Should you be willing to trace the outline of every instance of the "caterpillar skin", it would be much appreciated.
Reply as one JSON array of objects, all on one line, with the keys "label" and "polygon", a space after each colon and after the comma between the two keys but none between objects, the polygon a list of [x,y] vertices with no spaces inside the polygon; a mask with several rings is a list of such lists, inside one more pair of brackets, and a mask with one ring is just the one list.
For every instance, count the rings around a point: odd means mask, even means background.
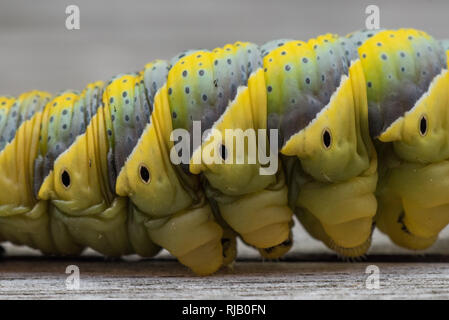
[{"label": "caterpillar skin", "polygon": [[358,257],[366,252],[370,244],[377,204],[374,195],[377,179],[377,162],[376,153],[369,137],[367,105],[363,71],[360,61],[349,62],[345,53],[343,40],[335,35],[327,34],[307,42],[287,40],[281,40],[269,43],[263,47],[264,57],[265,77],[268,94],[268,126],[280,130],[280,153],[284,156],[289,184],[289,201],[299,220],[310,234],[341,255],[348,257]]},{"label": "caterpillar skin", "polygon": [[[42,210],[42,229],[23,230],[26,235],[21,240],[5,234],[4,239],[42,249],[45,253],[68,254],[79,254],[84,247],[90,247],[109,256],[118,256],[135,252],[147,257],[157,253],[159,245],[167,249],[183,263],[199,274],[209,274],[233,260],[235,255],[235,233],[224,223],[226,219],[219,218],[223,228],[218,224],[199,186],[197,176],[185,174],[182,170],[171,165],[168,153],[172,146],[169,135],[173,128],[171,119],[174,112],[169,105],[167,84],[169,65],[163,61],[156,61],[139,74],[118,76],[105,85],[101,83],[90,84],[81,94],[66,91],[49,102],[39,116],[36,136],[40,135],[39,154],[29,159],[35,172],[29,174],[28,187],[34,189],[33,199],[48,210]],[[265,256],[278,257],[290,247],[291,212],[287,205],[287,191],[280,172],[279,177],[263,177],[264,186],[259,186],[257,181],[252,189],[239,191],[236,196],[251,194],[237,203],[237,209],[244,210],[253,209],[253,216],[248,219],[253,222],[249,231],[244,229],[249,221],[236,217],[232,223],[247,242],[262,249],[270,248]],[[47,235],[50,249],[27,239],[31,235]],[[218,78],[226,95],[234,86],[224,76]],[[240,102],[240,109],[248,108],[248,89],[241,94],[245,101]],[[270,208],[265,212],[264,220],[254,214],[264,212],[263,205]],[[273,229],[271,237],[264,237],[264,229]],[[259,87],[263,87],[263,76],[259,70]],[[17,226],[6,228],[11,231],[22,228]],[[271,187],[262,194],[265,185]],[[7,150],[1,156],[8,157]],[[12,206],[22,206],[19,202]],[[4,218],[11,224],[9,217]]]},{"label": "caterpillar skin", "polygon": [[447,71],[447,60],[444,47],[426,33],[410,29],[402,29],[396,31],[386,30],[378,33],[367,40],[358,48],[358,54],[361,58],[367,83],[368,100],[371,134],[376,144],[379,155],[379,173],[380,177],[377,192],[379,207],[376,220],[379,229],[387,234],[396,244],[414,250],[427,248],[435,242],[439,232],[449,223],[449,197],[446,178],[449,171],[449,129],[449,75]]},{"label": "caterpillar skin", "polygon": [[[225,129],[255,130],[266,129],[267,121],[265,84],[261,56],[257,46],[250,43],[236,42],[235,44],[216,49],[211,52],[203,51],[188,52],[177,57],[169,74],[167,83],[174,128],[182,128],[192,132],[192,121],[200,121],[202,133],[211,128],[221,134],[221,140],[211,135],[203,141],[201,145],[192,151],[189,172],[195,174],[203,174],[206,180],[204,188],[217,213],[229,227],[241,237],[244,242],[259,249],[263,256],[269,258],[278,258],[290,249],[292,242],[290,228],[292,224],[292,212],[288,205],[287,196],[288,192],[283,173],[280,167],[276,174],[260,175],[260,163],[237,163],[236,145],[226,145],[225,136]],[[221,161],[208,164],[200,159],[207,150],[223,150]],[[245,141],[244,150],[249,150],[248,141]]]},{"label": "caterpillar skin", "polygon": [[[309,233],[343,256],[358,257],[369,249],[374,220],[397,244],[415,249],[430,245],[447,222],[444,180],[436,179],[446,171],[446,139],[447,82],[446,59],[441,53],[446,42],[439,44],[422,32],[411,30],[354,33],[344,38],[329,34],[307,41],[281,40],[270,42],[260,48],[253,44],[240,42],[210,51],[186,51],[169,61],[158,60],[149,64],[139,73],[119,75],[107,83],[97,82],[88,85],[81,93],[68,91],[51,98],[48,93],[33,91],[15,98],[0,97],[0,183],[3,190],[12,190],[0,196],[0,240],[31,246],[49,254],[74,255],[88,246],[110,257],[134,253],[151,257],[164,247],[197,274],[206,275],[233,261],[236,255],[236,237],[257,248],[265,258],[279,258],[291,247],[292,211]],[[232,164],[225,161],[237,153],[226,142],[209,135],[197,147],[190,140],[189,165],[175,165],[170,157],[174,144],[169,135],[177,128],[193,133],[193,121],[201,121],[201,134],[210,128],[222,133],[227,129],[278,129],[281,165],[275,173],[260,176],[261,163]],[[399,77],[392,83],[385,82],[392,70],[401,70],[401,63],[385,64],[382,54],[396,55],[416,53],[407,41],[410,35],[417,37],[419,49],[430,45],[433,51],[422,51],[424,63],[417,70],[430,72],[424,77]],[[198,160],[205,149],[217,151],[222,162],[210,164]],[[401,41],[387,41],[390,34],[396,35]],[[424,109],[426,117],[425,126],[419,117]],[[379,156],[379,184],[377,170],[377,152]]]},{"label": "caterpillar skin", "polygon": [[0,165],[2,174],[0,176],[0,189],[4,191],[0,196],[0,240],[24,244],[40,249],[45,253],[56,253],[50,231],[47,202],[36,199],[33,188],[34,160],[38,154],[40,126],[42,122],[42,115],[44,107],[50,98],[50,94],[44,92],[32,91],[22,94],[18,98],[6,97],[0,97]]}]

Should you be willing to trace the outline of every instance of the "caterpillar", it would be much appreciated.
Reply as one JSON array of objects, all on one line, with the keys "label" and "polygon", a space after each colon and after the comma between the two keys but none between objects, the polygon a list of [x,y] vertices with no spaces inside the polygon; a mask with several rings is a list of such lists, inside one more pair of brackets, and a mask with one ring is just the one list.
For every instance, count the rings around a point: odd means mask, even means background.
[{"label": "caterpillar", "polygon": [[376,192],[379,206],[376,222],[380,230],[384,232],[398,245],[415,250],[427,248],[435,242],[439,232],[449,223],[448,200],[445,185],[449,154],[448,143],[449,95],[448,97],[449,77],[447,70],[447,49],[424,32],[413,30],[401,30],[397,32],[385,31],[379,33],[358,48],[367,82],[370,125],[378,149],[380,181]]},{"label": "caterpillar", "polygon": [[[0,186],[5,192],[0,193],[0,240],[33,247],[52,255],[78,255],[87,247],[112,258],[135,253],[150,258],[164,248],[196,274],[208,275],[233,262],[237,256],[236,238],[257,249],[264,258],[278,259],[292,247],[293,216],[297,217],[308,233],[343,257],[356,258],[368,252],[375,225],[395,243],[414,250],[427,248],[435,242],[439,233],[449,222],[449,210],[445,185],[448,169],[449,76],[447,70],[448,41],[438,42],[424,32],[412,29],[356,31],[343,37],[330,33],[304,42],[282,38],[259,46],[249,42],[238,42],[211,50],[192,50],[181,52],[169,61],[155,60],[136,73],[121,74],[106,82],[99,81],[89,84],[82,92],[64,91],[55,96],[39,91],[31,91],[16,97],[0,96]],[[277,146],[273,159],[280,164],[267,174],[265,163],[251,155],[264,153],[262,145]],[[244,141],[244,162],[239,162],[237,146],[224,138],[230,128]],[[172,136],[178,130],[189,133],[188,140],[178,144]],[[250,144],[251,132],[276,132],[278,136],[254,135],[255,148]],[[195,142],[196,123],[200,126],[200,140]],[[216,161],[205,160],[205,153]]]}]

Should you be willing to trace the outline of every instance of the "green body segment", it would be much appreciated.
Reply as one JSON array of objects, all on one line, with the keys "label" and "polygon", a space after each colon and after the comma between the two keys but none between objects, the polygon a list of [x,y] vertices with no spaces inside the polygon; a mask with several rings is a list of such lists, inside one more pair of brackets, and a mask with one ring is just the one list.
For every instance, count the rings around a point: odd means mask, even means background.
[{"label": "green body segment", "polygon": [[0,138],[1,142],[0,157],[0,169],[2,173],[0,177],[0,189],[5,191],[0,194],[0,238],[21,245],[26,245],[40,249],[45,253],[55,253],[55,248],[51,236],[46,202],[36,199],[33,190],[33,176],[34,160],[37,156],[42,118],[42,111],[50,98],[48,93],[36,91],[32,91],[22,94],[18,98],[0,97]]},{"label": "green body segment", "polygon": [[238,42],[233,45],[228,45],[222,48],[217,48],[212,52],[197,50],[184,53],[172,60],[174,64],[168,75],[168,91],[173,120],[173,127],[191,130],[192,121],[201,121],[203,132],[211,127],[225,111],[229,104],[235,97],[239,86],[246,86],[250,75],[262,64],[258,48],[255,44]]},{"label": "green body segment", "polygon": [[[111,238],[109,221],[114,219],[106,219],[102,217],[113,200],[113,196],[107,185],[107,181],[104,177],[107,171],[98,142],[100,139],[102,147],[107,146],[107,141],[102,141],[99,135],[99,131],[94,129],[99,123],[98,118],[102,116],[100,108],[103,83],[99,82],[88,85],[82,93],[67,91],[60,94],[47,104],[43,116],[43,126],[41,132],[40,152],[35,162],[35,186],[36,196],[40,199],[49,201],[49,208],[48,212],[51,223],[51,233],[57,252],[61,254],[76,254],[80,252],[87,246],[108,255],[120,255],[127,252],[122,247],[117,248],[117,244]],[[121,241],[121,234],[116,233],[117,242]],[[100,230],[97,224],[102,224]]]},{"label": "green body segment", "polygon": [[[174,130],[180,128],[189,131],[190,138],[183,142],[189,156],[187,165],[190,173],[205,175],[203,186],[216,216],[226,233],[237,233],[247,243],[259,249],[262,255],[271,258],[276,258],[286,252],[291,246],[291,212],[287,206],[287,193],[282,171],[279,169],[268,175],[260,175],[261,164],[257,161],[250,163],[235,163],[237,139],[242,136],[237,133],[235,144],[226,139],[226,130],[236,129],[257,134],[257,129],[266,129],[266,94],[262,68],[262,61],[259,49],[254,43],[237,42],[211,51],[193,51],[182,54],[173,60],[174,64],[169,73],[167,83],[169,101]],[[212,156],[216,161],[209,163],[203,158],[210,156],[204,150],[212,150]],[[194,131],[194,120],[201,124],[201,130]],[[248,150],[248,142],[240,140],[244,146],[244,150]],[[242,158],[248,158],[250,152],[246,151]],[[254,144],[257,145],[257,139],[254,134]],[[259,201],[264,197],[270,201]],[[202,134],[198,139],[194,134]],[[267,136],[261,139],[267,140]]]},{"label": "green body segment", "polygon": [[412,108],[419,99],[427,90],[431,82],[441,71],[446,65],[446,58],[444,52],[438,42],[426,34],[420,31],[405,29],[397,31],[391,31],[387,30],[377,33],[374,39],[370,38],[358,49],[366,77],[370,116],[370,126],[373,137],[377,137],[383,132],[396,120]]},{"label": "green body segment", "polygon": [[376,220],[379,229],[384,232],[398,245],[415,250],[427,248],[435,242],[439,233],[449,222],[448,197],[446,183],[447,160],[449,156],[449,108],[449,97],[448,93],[449,79],[447,72],[446,50],[440,43],[424,32],[410,29],[382,31],[363,43],[358,50],[362,62],[366,80],[370,127],[379,155],[379,182],[376,192],[379,205]]},{"label": "green body segment", "polygon": [[[263,47],[265,79],[267,88],[268,104],[268,126],[280,130],[280,145],[286,169],[289,189],[289,202],[301,222],[309,233],[343,256],[356,257],[364,254],[369,247],[376,204],[374,193],[377,178],[376,171],[376,157],[368,132],[368,125],[365,88],[359,84],[364,81],[359,62],[354,65],[349,63],[354,50],[350,41],[331,34],[327,34],[307,42],[281,40],[269,43]],[[348,237],[348,231],[357,230]]]},{"label": "green body segment", "polygon": [[49,98],[47,94],[43,93],[44,97],[43,98],[39,92],[35,91],[21,96],[16,100],[12,97],[2,97],[0,112],[0,150],[4,149],[5,146],[13,140],[19,127],[26,121],[31,119],[35,113],[42,111],[43,107]]},{"label": "green body segment", "polygon": [[147,99],[146,90],[142,74],[125,74],[114,77],[105,89],[103,96],[103,104],[107,106],[105,109],[105,121],[106,129],[109,145],[108,157],[109,175],[111,190],[115,191],[115,185],[117,177],[126,160],[129,156],[139,140],[146,125],[149,121],[150,113],[150,106]]},{"label": "green body segment", "polygon": [[[167,85],[166,85],[169,67],[166,61],[158,60],[144,66],[146,67],[135,79],[134,92],[125,89],[123,78],[119,78],[106,89],[104,100],[110,109],[112,126],[121,126],[119,120],[128,128],[128,132],[113,132],[125,136],[121,138],[128,146],[122,146],[120,141],[115,142],[115,154],[125,151],[128,147],[130,151],[123,155],[124,160],[122,164],[115,160],[118,175],[115,186],[117,194],[130,198],[128,217],[129,225],[129,236],[134,249],[138,254],[145,255],[152,243],[165,248],[181,262],[199,274],[208,274],[215,271],[224,264],[230,263],[235,255],[235,240],[230,239],[216,222],[211,210],[201,190],[198,177],[188,175],[170,161],[170,150],[173,143],[170,139],[172,128],[172,115],[168,101]],[[133,114],[125,112],[121,114],[113,109],[127,104],[127,98],[133,96],[143,83],[144,89],[140,95],[143,108],[139,113],[138,105],[133,105]],[[234,247],[230,251],[221,244],[225,239],[227,243],[234,243]],[[142,119],[146,120],[142,129],[138,129]],[[136,135],[132,136],[133,131]]]},{"label": "green body segment", "polygon": [[282,40],[268,43],[262,47],[262,52],[269,54],[264,57],[264,69],[268,95],[268,127],[280,129],[281,146],[284,146],[290,137],[308,125],[330,100],[332,94],[339,85],[342,75],[348,72],[348,62],[338,37],[328,34],[309,41],[308,43],[302,41]]}]

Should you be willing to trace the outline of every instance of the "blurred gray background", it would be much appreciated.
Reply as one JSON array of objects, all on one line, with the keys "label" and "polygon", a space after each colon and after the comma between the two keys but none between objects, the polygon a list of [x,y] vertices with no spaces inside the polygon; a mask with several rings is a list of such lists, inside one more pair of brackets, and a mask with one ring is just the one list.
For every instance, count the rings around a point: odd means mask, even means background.
[{"label": "blurred gray background", "polygon": [[[365,27],[365,7],[371,3],[380,6],[380,22],[382,28],[414,27],[426,31],[437,38],[449,38],[449,0],[383,1],[329,1],[319,0],[297,1],[255,0],[251,1],[225,0],[197,0],[173,1],[169,0],[141,1],[135,0],[119,1],[93,0],[50,1],[0,0],[0,94],[16,94],[36,88],[54,93],[64,89],[81,89],[88,83],[95,80],[105,80],[119,73],[139,70],[148,62],[157,58],[169,59],[182,50],[192,48],[212,48],[239,40],[251,41],[260,44],[276,38],[289,38],[305,40],[323,33],[331,32],[343,35]],[[291,254],[302,252],[308,253],[329,252],[320,242],[312,240],[297,223],[295,227],[295,246]],[[376,231],[371,253],[410,253],[391,244],[387,238]],[[66,18],[65,7],[74,3],[80,7],[81,30],[66,30],[65,23]],[[449,248],[449,230],[447,229],[438,243],[426,252],[448,253]],[[249,255],[257,255],[253,250],[241,249]],[[16,249],[11,250],[17,253],[23,253]]]},{"label": "blurred gray background", "polygon": [[[17,94],[30,89],[46,90],[54,93],[64,89],[81,89],[90,81],[107,79],[119,73],[139,70],[148,62],[156,58],[169,59],[182,50],[192,48],[212,48],[239,40],[251,41],[260,44],[278,38],[290,38],[304,40],[323,33],[331,32],[343,35],[365,27],[365,7],[372,3],[379,6],[381,28],[412,27],[423,29],[438,38],[449,37],[449,0],[380,1],[370,0],[366,1],[294,0],[279,1],[275,0],[187,0],[183,1],[163,0],[144,1],[132,0],[121,1],[91,0],[35,1],[27,0],[0,0],[0,94]],[[81,15],[81,29],[69,31],[65,27],[65,8],[73,3],[79,6]]]}]

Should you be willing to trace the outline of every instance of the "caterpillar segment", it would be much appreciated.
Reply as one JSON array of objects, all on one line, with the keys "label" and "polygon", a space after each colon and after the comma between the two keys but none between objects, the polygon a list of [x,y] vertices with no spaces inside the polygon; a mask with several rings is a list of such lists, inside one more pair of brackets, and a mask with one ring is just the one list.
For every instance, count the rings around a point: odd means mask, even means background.
[{"label": "caterpillar segment", "polygon": [[33,189],[33,181],[34,161],[38,153],[40,130],[44,107],[51,97],[47,92],[31,91],[20,95],[18,98],[10,97],[0,97],[0,169],[1,173],[0,178],[0,228],[0,239],[4,241],[10,241],[15,244],[28,246],[41,249],[44,253],[51,254],[56,252],[49,226],[48,203],[36,198]]},{"label": "caterpillar segment", "polygon": [[396,31],[386,30],[378,33],[363,43],[358,49],[358,53],[361,58],[366,81],[370,125],[381,160],[379,166],[380,179],[377,190],[377,196],[379,204],[376,220],[378,227],[400,246],[415,250],[427,248],[435,242],[439,233],[449,222],[449,197],[446,177],[449,172],[449,127],[449,75],[447,69],[446,52],[440,44],[426,33],[411,29],[401,29]]},{"label": "caterpillar segment", "polygon": [[374,195],[377,179],[377,156],[369,136],[368,113],[363,71],[359,60],[350,62],[343,38],[328,34],[306,42],[289,40],[281,40],[264,45],[264,70],[268,101],[268,126],[280,130],[280,149],[286,168],[289,190],[289,201],[299,220],[311,235],[344,257],[357,257],[365,254],[370,244],[377,203]]},{"label": "caterpillar segment", "polygon": [[[141,241],[141,234],[160,246],[166,249],[182,263],[192,269],[195,273],[203,275],[213,273],[225,263],[230,263],[234,258],[224,261],[224,257],[229,253],[223,251],[222,241],[229,238],[223,236],[223,230],[217,222],[200,186],[198,177],[186,174],[179,166],[174,165],[170,158],[170,151],[174,145],[169,136],[173,130],[171,113],[168,100],[167,79],[169,64],[165,61],[160,60],[146,65],[142,75],[142,82],[147,90],[148,103],[151,114],[135,140],[132,136],[127,143],[127,134],[117,133],[124,141],[118,142],[114,145],[129,148],[130,152],[117,167],[117,182],[115,187],[118,195],[129,197],[131,202],[130,211],[131,219],[141,222],[136,233],[135,242]],[[109,101],[126,98],[129,93],[119,89],[105,92],[105,97],[109,97]],[[115,120],[125,117],[129,114],[129,121],[138,121],[139,114],[125,113],[114,116]],[[146,250],[147,244],[142,242],[141,250]]]},{"label": "caterpillar segment", "polygon": [[35,188],[38,198],[49,201],[49,208],[51,235],[59,254],[79,254],[84,248],[89,247],[107,256],[118,257],[132,252],[127,233],[127,198],[116,197],[109,185],[107,156],[110,144],[105,120],[108,110],[101,102],[104,83],[96,82],[87,86],[82,93],[67,91],[59,95],[48,103],[44,111],[39,154],[35,162]]},{"label": "caterpillar segment", "polygon": [[[258,249],[262,256],[272,259],[280,257],[290,249],[292,243],[291,239],[292,213],[287,204],[287,189],[281,165],[271,172],[261,173],[264,169],[257,154],[267,150],[269,145],[268,136],[265,131],[267,127],[266,108],[266,92],[260,52],[257,46],[251,43],[237,42],[215,49],[211,52],[202,50],[187,53],[178,57],[168,75],[168,95],[174,129],[185,129],[193,139],[187,139],[180,146],[180,154],[185,156],[189,173],[203,176],[203,186],[216,215],[221,217],[222,224],[240,236],[245,243]],[[202,138],[195,142],[195,136],[200,133]],[[262,142],[267,149],[259,150]],[[278,160],[277,150],[274,161]]]}]

